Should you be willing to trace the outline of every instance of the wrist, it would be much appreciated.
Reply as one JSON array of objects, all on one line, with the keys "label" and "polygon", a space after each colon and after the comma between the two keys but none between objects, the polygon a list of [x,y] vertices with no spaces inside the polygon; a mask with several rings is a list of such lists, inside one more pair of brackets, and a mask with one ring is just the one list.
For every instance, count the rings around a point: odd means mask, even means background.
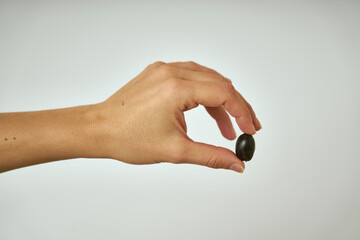
[{"label": "wrist", "polygon": [[103,150],[104,140],[104,132],[102,127],[103,118],[101,115],[101,104],[92,104],[90,105],[85,105],[76,107],[76,113],[73,117],[73,124],[75,128],[74,132],[76,132],[76,143],[79,150],[80,157],[85,158],[108,158]]}]

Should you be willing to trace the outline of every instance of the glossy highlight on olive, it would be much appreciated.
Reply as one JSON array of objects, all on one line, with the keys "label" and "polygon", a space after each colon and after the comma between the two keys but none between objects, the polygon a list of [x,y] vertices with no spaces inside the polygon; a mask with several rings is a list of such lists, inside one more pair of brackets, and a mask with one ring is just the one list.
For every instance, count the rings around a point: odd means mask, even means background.
[{"label": "glossy highlight on olive", "polygon": [[236,154],[240,160],[245,161],[249,161],[252,159],[255,149],[255,141],[252,135],[248,134],[243,134],[239,136],[236,142]]}]

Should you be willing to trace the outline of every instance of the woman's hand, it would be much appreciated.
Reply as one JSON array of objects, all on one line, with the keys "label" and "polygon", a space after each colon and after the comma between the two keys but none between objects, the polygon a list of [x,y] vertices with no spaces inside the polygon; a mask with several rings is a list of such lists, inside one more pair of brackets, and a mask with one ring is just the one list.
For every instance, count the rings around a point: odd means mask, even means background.
[{"label": "woman's hand", "polygon": [[234,88],[231,82],[215,71],[193,62],[181,62],[173,63],[155,62],[149,66],[137,76],[104,102],[93,105],[92,110],[96,117],[91,127],[95,142],[91,150],[100,157],[110,158],[133,164],[148,164],[164,162],[197,164],[215,168],[222,168],[243,172],[245,165],[233,152],[227,149],[193,141],[187,135],[187,129],[183,112],[201,105],[205,106],[207,111],[217,122],[223,136],[228,139],[234,140],[236,136],[228,114],[235,118],[238,125],[244,133],[253,134],[262,127],[251,107],[241,95]]}]

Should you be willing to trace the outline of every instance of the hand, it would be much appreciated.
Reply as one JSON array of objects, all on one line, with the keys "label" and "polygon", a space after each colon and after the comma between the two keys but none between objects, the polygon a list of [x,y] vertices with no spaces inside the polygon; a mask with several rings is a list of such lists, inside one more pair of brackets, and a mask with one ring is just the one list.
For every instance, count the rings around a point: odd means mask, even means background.
[{"label": "hand", "polygon": [[96,146],[94,150],[99,152],[102,157],[115,159],[132,164],[148,164],[164,162],[197,164],[215,168],[231,169],[239,172],[243,172],[245,165],[233,152],[227,149],[193,141],[187,135],[187,128],[183,113],[200,105],[205,106],[207,111],[217,122],[223,136],[230,140],[234,140],[236,135],[228,114],[235,118],[238,125],[244,133],[253,134],[262,127],[252,108],[235,88],[230,81],[215,71],[193,62],[181,62],[173,63],[155,62],[149,66],[137,76],[104,102],[94,105],[94,109],[96,113],[96,123],[92,127],[96,141]]},{"label": "hand", "polygon": [[223,136],[228,139],[234,140],[236,135],[227,112],[233,116],[242,131],[249,134],[253,134],[262,127],[251,107],[240,94],[234,88],[231,82],[215,71],[193,62],[181,62],[173,63],[155,62],[149,66],[137,76],[104,102],[95,105],[98,122],[94,125],[94,130],[97,137],[97,145],[102,153],[103,157],[115,159],[132,164],[147,164],[164,162],[197,164],[215,168],[231,169],[242,173],[245,165],[233,152],[227,149],[193,141],[186,134],[187,130],[184,116],[184,112],[196,107],[200,104],[206,107],[207,111],[217,122]]}]

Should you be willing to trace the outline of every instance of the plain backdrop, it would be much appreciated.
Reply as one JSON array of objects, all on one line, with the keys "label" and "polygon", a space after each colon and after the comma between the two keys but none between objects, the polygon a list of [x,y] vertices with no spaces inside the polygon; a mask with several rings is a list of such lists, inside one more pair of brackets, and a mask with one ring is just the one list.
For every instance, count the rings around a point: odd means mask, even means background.
[{"label": "plain backdrop", "polygon": [[[28,167],[0,174],[0,240],[35,239],[69,240],[76,239],[174,239],[231,239],[360,239],[359,144],[360,100],[360,1],[142,1],[8,1],[0,0],[0,112],[28,111],[59,108],[95,103],[103,101],[137,75],[149,64],[158,60],[167,62],[191,60],[214,69],[232,80],[237,90],[251,103],[264,128],[255,135],[256,151],[253,159],[247,163],[244,174],[187,164],[175,165],[164,163],[155,165],[137,166],[106,159],[75,159]],[[216,123],[201,106],[185,113],[189,136],[195,140],[234,149],[235,142],[224,139],[217,128]],[[240,128],[236,127],[237,136],[241,134]]]}]

